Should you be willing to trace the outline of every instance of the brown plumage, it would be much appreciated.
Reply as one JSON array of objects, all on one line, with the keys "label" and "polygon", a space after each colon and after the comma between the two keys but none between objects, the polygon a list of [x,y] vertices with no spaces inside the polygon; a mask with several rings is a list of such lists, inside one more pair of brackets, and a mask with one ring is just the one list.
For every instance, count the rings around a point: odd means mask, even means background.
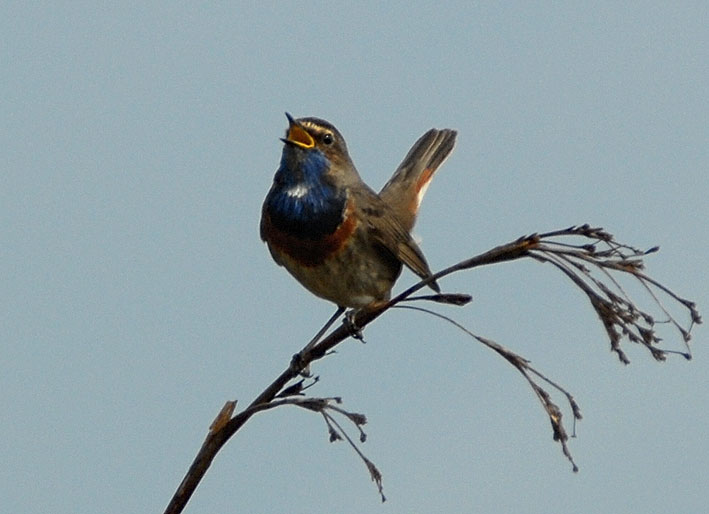
[{"label": "brown plumage", "polygon": [[[365,308],[374,306],[390,298],[391,290],[404,264],[423,279],[429,277],[431,272],[423,253],[410,235],[421,200],[435,172],[452,150],[455,142],[456,131],[431,129],[417,141],[381,192],[377,194],[363,182],[349,156],[344,139],[334,126],[317,118],[292,119],[289,115],[289,123],[281,163],[262,208],[261,235],[276,262],[286,268],[299,282],[316,295],[336,303],[340,307]],[[432,281],[431,287],[439,292],[438,285]]]}]

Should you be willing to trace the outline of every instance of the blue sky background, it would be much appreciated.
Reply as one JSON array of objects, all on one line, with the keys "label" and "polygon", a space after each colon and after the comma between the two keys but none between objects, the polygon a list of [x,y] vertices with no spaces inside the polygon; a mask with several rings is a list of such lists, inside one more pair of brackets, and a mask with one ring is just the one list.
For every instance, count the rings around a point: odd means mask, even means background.
[{"label": "blue sky background", "polygon": [[[6,2],[0,17],[0,292],[0,495],[5,512],[161,512],[181,480],[217,411],[230,398],[246,403],[264,388],[333,311],[329,304],[310,295],[273,263],[258,236],[259,209],[279,160],[286,112],[329,119],[344,135],[362,176],[376,189],[384,183],[416,138],[432,126],[458,129],[458,146],[429,189],[416,230],[431,266],[436,270],[524,234],[587,222],[605,227],[624,242],[663,250],[647,259],[650,274],[708,310],[709,18],[707,2],[551,2],[541,3],[411,2],[195,3]],[[552,439],[548,421],[523,379],[500,358],[440,320],[407,311],[391,312],[366,329],[367,345],[349,342],[313,369],[322,378],[312,394],[343,396],[347,409],[368,414],[368,441],[362,449],[382,470],[387,501],[383,506],[361,462],[345,444],[330,444],[320,417],[291,407],[257,416],[221,451],[186,512],[544,512],[698,512],[706,508],[709,406],[706,328],[696,330],[693,362],[676,357],[661,365],[639,348],[626,347],[633,364],[625,367],[611,354],[602,328],[584,297],[553,268],[529,261],[505,264],[458,275],[442,282],[446,290],[469,292],[476,300],[466,308],[445,311],[473,330],[518,351],[575,395],[585,415],[570,446],[581,471],[575,475]],[[676,335],[667,330],[666,346],[682,348]],[[398,289],[416,280],[405,272]]]}]

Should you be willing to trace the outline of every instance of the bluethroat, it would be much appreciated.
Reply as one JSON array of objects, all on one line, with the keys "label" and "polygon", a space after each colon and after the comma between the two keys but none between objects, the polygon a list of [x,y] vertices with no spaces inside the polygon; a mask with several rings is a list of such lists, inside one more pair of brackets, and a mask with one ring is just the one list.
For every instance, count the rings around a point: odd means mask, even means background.
[{"label": "bluethroat", "polygon": [[[422,199],[435,172],[454,148],[456,131],[431,129],[416,142],[390,179],[378,194],[363,182],[349,155],[344,138],[331,123],[314,117],[295,119],[286,113],[289,122],[280,163],[262,209],[260,233],[276,263],[282,266],[312,293],[336,304],[338,309],[336,316],[347,308],[372,309],[389,300],[393,286],[405,265],[422,278],[431,277],[431,271],[421,250],[410,234]],[[438,283],[431,281],[429,286],[439,292]]]}]

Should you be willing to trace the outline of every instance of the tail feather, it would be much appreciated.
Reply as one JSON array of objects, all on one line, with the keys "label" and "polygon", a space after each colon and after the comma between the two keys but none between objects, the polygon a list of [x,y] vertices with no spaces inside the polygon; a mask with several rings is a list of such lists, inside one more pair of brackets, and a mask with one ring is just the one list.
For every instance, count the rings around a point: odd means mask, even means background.
[{"label": "tail feather", "polygon": [[411,230],[415,222],[417,213],[422,199],[436,171],[449,155],[455,145],[456,131],[448,129],[439,130],[431,129],[422,136],[412,147],[391,178],[382,189],[379,195],[394,211],[407,231]]}]

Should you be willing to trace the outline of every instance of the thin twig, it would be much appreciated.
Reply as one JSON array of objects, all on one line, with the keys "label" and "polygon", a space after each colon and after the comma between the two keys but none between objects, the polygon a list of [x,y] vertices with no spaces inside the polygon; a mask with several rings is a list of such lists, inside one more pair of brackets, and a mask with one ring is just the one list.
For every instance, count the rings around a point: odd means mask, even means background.
[{"label": "thin twig", "polygon": [[449,322],[468,335],[499,354],[514,366],[525,378],[537,396],[546,412],[553,427],[554,439],[561,444],[563,453],[571,463],[574,472],[579,471],[566,444],[568,438],[561,422],[562,414],[558,406],[551,400],[551,396],[528,374],[533,374],[565,395],[575,420],[582,419],[580,408],[571,394],[561,386],[548,378],[530,365],[530,361],[490,339],[477,335],[451,318],[432,310],[416,306],[406,305],[399,305],[396,307],[424,312]]}]

